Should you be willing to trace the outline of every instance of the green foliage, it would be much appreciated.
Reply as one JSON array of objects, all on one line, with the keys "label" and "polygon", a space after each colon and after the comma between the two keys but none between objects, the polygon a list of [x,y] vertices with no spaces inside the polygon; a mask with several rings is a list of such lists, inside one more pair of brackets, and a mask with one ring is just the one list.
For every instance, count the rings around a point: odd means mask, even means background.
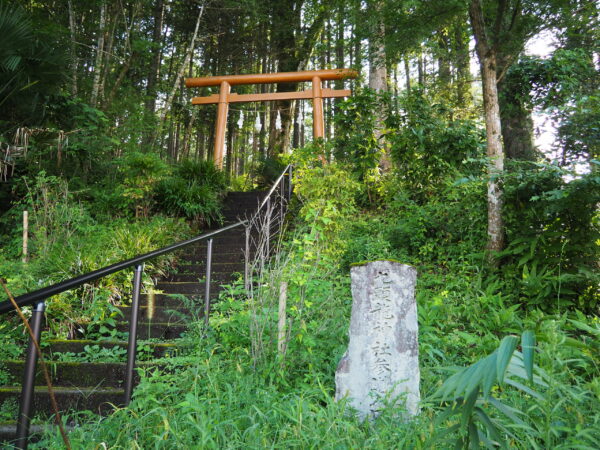
[{"label": "green foliage", "polygon": [[507,72],[506,82],[517,97],[531,108],[538,107],[548,114],[557,123],[558,135],[555,147],[562,155],[562,164],[575,163],[583,158],[589,160],[600,156],[600,137],[598,125],[600,121],[600,78],[588,48],[558,48],[549,58],[524,57]]},{"label": "green foliage", "polygon": [[220,221],[220,195],[226,186],[225,174],[216,168],[212,161],[201,161],[185,160],[180,162],[175,166],[171,175],[163,179],[156,187],[156,195],[158,206],[164,212],[189,218],[201,224],[210,224]]},{"label": "green foliage", "polygon": [[279,158],[260,158],[250,171],[251,176],[259,189],[269,189],[283,171],[287,164]]},{"label": "green foliage", "polygon": [[[13,226],[3,243],[2,253],[8,257],[0,259],[0,274],[7,280],[10,290],[16,295],[68,279],[167,245],[188,236],[189,230],[182,221],[156,216],[147,221],[129,221],[115,218],[105,223],[94,220],[84,204],[78,201],[63,179],[46,175],[42,172],[36,179],[24,181],[29,188],[20,206],[12,209],[12,213],[3,219],[8,223],[20,222],[22,208],[30,212],[30,261],[26,264],[20,263],[21,226]],[[102,320],[105,315],[110,313],[107,303],[123,303],[130,292],[131,274],[126,272],[118,272],[101,279],[97,283],[55,296],[49,301],[48,315],[52,329],[59,335],[72,335],[79,323]],[[172,262],[173,255],[167,255],[145,265],[146,276],[154,276],[165,272]]]},{"label": "green foliage", "polygon": [[154,191],[162,179],[167,176],[168,170],[167,164],[161,160],[159,156],[153,153],[130,153],[119,162],[121,173],[123,177],[122,192],[121,194],[127,204],[131,204],[134,208],[136,217],[148,217],[151,209],[154,204]]},{"label": "green foliage", "polygon": [[357,210],[355,200],[359,191],[359,185],[354,179],[351,173],[340,165],[334,163],[326,166],[313,168],[297,166],[295,171],[294,186],[295,192],[301,203],[299,215],[304,222],[312,225],[310,234],[313,238],[326,242],[327,252],[331,255],[339,254],[343,249],[343,243],[339,238],[338,233],[348,222]]},{"label": "green foliage", "polygon": [[505,218],[507,229],[508,245],[505,251],[505,279],[518,279],[519,294],[528,305],[559,311],[575,306],[593,312],[599,303],[598,288],[600,281],[597,272],[600,232],[597,205],[600,200],[600,178],[593,173],[566,181],[571,174],[553,165],[524,163],[515,165],[505,180]]},{"label": "green foliage", "polygon": [[408,191],[413,199],[422,200],[433,193],[437,186],[443,186],[443,181],[450,176],[479,175],[481,164],[473,164],[474,159],[483,156],[483,134],[473,121],[453,119],[451,110],[444,105],[432,103],[421,90],[412,90],[411,92],[399,98],[400,112],[388,119],[390,128],[395,130],[387,134],[391,147],[391,153],[398,166],[397,182]]},{"label": "green foliage", "polygon": [[58,43],[56,37],[33,25],[31,19],[21,6],[3,0],[0,4],[0,34],[2,38],[0,45],[0,133],[4,134],[8,130],[13,130],[24,122],[28,125],[32,122],[40,122],[45,112],[44,107],[48,95],[58,88],[64,79],[63,67],[66,60],[63,48]]}]

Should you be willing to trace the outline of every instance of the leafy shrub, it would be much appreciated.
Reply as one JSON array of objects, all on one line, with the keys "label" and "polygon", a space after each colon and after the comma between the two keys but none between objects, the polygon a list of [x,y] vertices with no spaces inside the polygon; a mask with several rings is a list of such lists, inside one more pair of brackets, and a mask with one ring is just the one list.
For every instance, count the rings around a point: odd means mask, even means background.
[{"label": "leafy shrub", "polygon": [[420,90],[412,90],[400,99],[400,113],[389,117],[389,126],[393,131],[387,134],[391,147],[391,153],[398,166],[397,180],[410,194],[413,199],[422,200],[433,193],[438,186],[444,186],[444,179],[459,173],[463,176],[480,174],[481,164],[464,164],[483,155],[483,132],[473,121],[452,119],[451,111],[440,104],[433,104]]},{"label": "leafy shrub", "polygon": [[597,262],[600,257],[600,225],[597,206],[600,201],[600,177],[592,173],[567,181],[566,177],[573,176],[554,165],[527,163],[515,164],[505,181],[505,202],[504,213],[506,224],[508,245],[504,255],[504,278],[517,280],[517,292],[528,305],[553,310],[560,310],[568,306],[582,308],[592,312],[600,303],[598,288],[600,281],[597,271]]},{"label": "leafy shrub", "polygon": [[221,192],[226,188],[226,181],[224,173],[216,168],[211,161],[202,161],[184,160],[176,165],[171,176],[162,180],[156,187],[156,195],[158,206],[161,210],[167,213],[186,217],[200,223],[216,223],[220,217],[219,212],[221,207],[220,198]]},{"label": "leafy shrub", "polygon": [[266,189],[270,188],[277,178],[278,178],[285,168],[287,164],[280,159],[276,158],[261,158],[255,165],[251,171],[251,175],[255,183],[259,189]]},{"label": "leafy shrub", "polygon": [[154,191],[157,185],[168,173],[168,167],[166,163],[162,161],[159,155],[152,153],[141,153],[136,152],[127,154],[119,163],[120,171],[123,177],[122,195],[135,210],[135,217],[148,217],[149,213],[155,202],[154,197]]}]

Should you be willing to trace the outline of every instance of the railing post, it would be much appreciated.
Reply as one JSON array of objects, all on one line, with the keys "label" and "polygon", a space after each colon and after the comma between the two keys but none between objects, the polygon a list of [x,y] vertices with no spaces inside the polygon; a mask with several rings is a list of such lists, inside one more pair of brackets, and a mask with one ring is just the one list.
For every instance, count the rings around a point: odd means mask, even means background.
[{"label": "railing post", "polygon": [[213,240],[211,237],[207,242],[207,252],[206,269],[205,292],[204,318],[205,330],[208,329],[210,309],[210,299],[211,277],[212,253]]},{"label": "railing post", "polygon": [[[38,356],[35,344],[30,337],[24,370],[20,402],[19,413],[17,421],[16,440],[15,446],[20,449],[26,449],[28,445],[29,430],[33,404],[36,367]],[[45,306],[44,300],[35,305],[30,322],[35,340],[39,346]]]},{"label": "railing post", "polygon": [[291,165],[290,164],[288,171],[288,205],[291,200],[293,186],[292,185],[292,181],[293,169]]},{"label": "railing post", "polygon": [[280,182],[279,190],[280,206],[280,216],[279,231],[281,231],[283,224],[285,212],[284,209],[284,182],[285,176],[282,176]]},{"label": "railing post", "polygon": [[125,376],[124,395],[124,404],[127,405],[130,403],[133,387],[134,372],[137,348],[137,333],[139,309],[139,301],[142,279],[143,265],[137,265],[134,270],[132,298],[127,355],[127,360]]},{"label": "railing post", "polygon": [[244,276],[244,280],[245,288],[246,292],[249,291],[250,285],[250,266],[249,268],[250,262],[250,236],[251,226],[245,226],[245,259]]},{"label": "railing post", "polygon": [[265,240],[266,250],[265,259],[268,259],[270,254],[270,240],[271,216],[272,212],[271,207],[271,197],[267,197],[266,210],[267,213],[265,225]]}]

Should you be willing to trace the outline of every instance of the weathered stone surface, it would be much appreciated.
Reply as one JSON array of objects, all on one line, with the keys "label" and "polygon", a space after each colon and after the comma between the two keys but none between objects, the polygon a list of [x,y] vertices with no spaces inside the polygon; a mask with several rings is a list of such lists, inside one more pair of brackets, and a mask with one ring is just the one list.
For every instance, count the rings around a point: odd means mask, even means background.
[{"label": "weathered stone surface", "polygon": [[350,339],[348,349],[340,362],[336,372],[336,401],[348,395],[350,405],[356,409],[361,418],[376,416],[382,407],[382,398],[395,399],[398,405],[404,405],[409,416],[418,414],[420,397],[419,390],[420,375],[418,360],[418,326],[415,296],[416,270],[411,266],[389,261],[376,261],[351,268],[353,302],[349,335]]}]

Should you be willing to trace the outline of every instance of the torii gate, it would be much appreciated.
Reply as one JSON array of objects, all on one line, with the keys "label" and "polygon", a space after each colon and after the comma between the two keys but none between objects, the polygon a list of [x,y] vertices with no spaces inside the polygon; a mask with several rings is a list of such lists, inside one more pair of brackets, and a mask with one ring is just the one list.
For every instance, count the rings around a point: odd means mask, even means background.
[{"label": "torii gate", "polygon": [[[218,104],[213,156],[216,166],[222,169],[224,153],[225,135],[229,103],[235,103],[261,101],[312,99],[313,103],[313,135],[315,139],[324,137],[324,127],[323,98],[338,98],[352,95],[350,90],[322,89],[322,81],[329,80],[337,80],[349,78],[356,78],[357,72],[351,69],[333,69],[331,70],[324,70],[262,74],[232,75],[195,78],[186,78],[185,83],[187,88],[198,87],[220,86],[220,92],[206,97],[195,97],[191,100],[193,105]],[[297,82],[312,81],[312,89],[296,92],[284,92],[257,94],[238,94],[230,92],[232,85],[280,83],[298,83]]]}]

